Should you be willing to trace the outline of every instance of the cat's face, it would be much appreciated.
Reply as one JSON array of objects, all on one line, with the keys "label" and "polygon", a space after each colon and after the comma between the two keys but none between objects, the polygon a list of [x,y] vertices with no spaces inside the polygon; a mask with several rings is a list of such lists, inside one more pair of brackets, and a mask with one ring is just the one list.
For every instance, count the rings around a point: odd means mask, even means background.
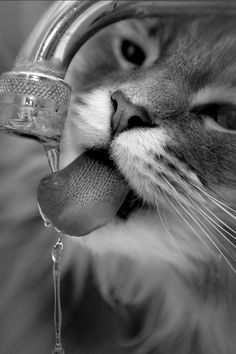
[{"label": "cat's face", "polygon": [[[236,89],[235,85],[236,71],[236,21],[228,18],[206,18],[198,19],[132,20],[116,24],[104,30],[85,45],[74,60],[68,74],[68,79],[72,84],[74,90],[68,122],[65,130],[63,163],[64,165],[86,149],[108,149],[110,156],[128,182],[135,196],[152,209],[164,207],[184,216],[192,228],[205,229],[220,220],[210,221],[213,213],[232,228],[234,220],[229,214],[236,205]],[[129,212],[132,211],[131,202],[127,201]]]}]

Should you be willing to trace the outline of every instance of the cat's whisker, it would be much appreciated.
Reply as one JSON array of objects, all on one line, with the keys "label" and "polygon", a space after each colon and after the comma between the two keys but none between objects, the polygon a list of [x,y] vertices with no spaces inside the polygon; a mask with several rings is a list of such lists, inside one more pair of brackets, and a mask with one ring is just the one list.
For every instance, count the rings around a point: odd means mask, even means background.
[{"label": "cat's whisker", "polygon": [[[194,217],[198,219],[200,223],[204,226],[209,234],[209,236],[211,235],[214,239],[224,250],[236,264],[236,260],[232,255],[222,244],[216,237],[212,232],[203,222],[196,214],[196,213],[193,212]],[[220,231],[219,231],[217,227],[209,221],[210,220],[206,218],[204,214],[201,213],[201,209],[200,208],[199,212],[205,219],[208,222],[213,226],[215,230],[221,234],[225,240],[231,244],[235,249],[236,247],[232,242],[228,240],[224,234]]]},{"label": "cat's whisker", "polygon": [[227,208],[233,212],[236,213],[236,209],[235,211],[234,209],[230,207],[226,204],[216,199],[212,196],[211,195],[211,199],[215,200],[217,202],[226,208]]},{"label": "cat's whisker", "polygon": [[[223,230],[232,238],[236,240],[236,236],[232,235],[228,230],[232,231],[232,233],[236,235],[236,231],[233,229],[220,218],[216,215],[205,205],[201,206],[203,207],[216,219],[221,223],[219,224],[217,223],[218,226]],[[224,229],[220,224],[224,225],[229,230]],[[216,221],[213,221],[213,218],[212,221],[216,223]]]},{"label": "cat's whisker", "polygon": [[234,215],[230,212],[227,209],[227,208],[235,213],[235,210],[234,210],[228,206],[225,206],[225,204],[219,201],[212,197],[213,198],[210,198],[213,203],[226,213],[234,219],[236,220],[236,215]]},{"label": "cat's whisker", "polygon": [[[236,268],[232,265],[230,261],[227,257],[224,253],[223,254],[222,248],[236,265],[236,260],[232,255],[222,244],[214,235],[209,229],[203,222],[199,217],[198,218],[194,212],[194,215],[199,221],[206,229],[209,233],[209,239],[212,243],[217,249],[220,253],[224,259],[236,275]],[[221,248],[218,248],[216,244],[217,243]],[[213,237],[215,241],[212,240],[212,236]]]},{"label": "cat's whisker", "polygon": [[[233,235],[222,227],[221,225],[210,216],[206,213],[196,204],[192,198],[190,198],[192,204],[194,204],[197,209],[198,209],[202,216],[204,216],[213,227],[224,237],[227,241],[228,242],[235,248],[236,248],[236,245],[231,242],[219,229],[223,230],[226,233],[232,238],[235,240],[236,240],[236,236]],[[227,224],[224,223],[225,226],[228,227]],[[235,232],[232,228],[231,230],[235,233]],[[218,217],[217,220],[218,218],[221,223],[221,221]],[[207,207],[204,208],[208,209]],[[209,212],[211,211],[209,210],[208,210]],[[212,214],[215,216],[213,213]]]},{"label": "cat's whisker", "polygon": [[186,258],[181,250],[175,241],[174,237],[173,236],[170,232],[166,225],[167,223],[166,217],[165,214],[164,209],[162,209],[163,211],[163,217],[161,214],[161,210],[158,204],[156,206],[159,217],[164,228],[167,233],[167,234],[169,238],[170,242],[172,245],[185,260]]},{"label": "cat's whisker", "polygon": [[192,226],[181,213],[178,209],[171,201],[169,197],[164,193],[164,194],[166,198],[170,204],[178,214],[181,218],[194,233],[199,239],[208,249],[213,255],[214,253],[207,243],[203,240],[197,232]]},{"label": "cat's whisker", "polygon": [[[235,274],[236,274],[236,270],[228,259],[221,250],[216,243],[210,236],[206,231],[200,224],[202,221],[199,223],[196,219],[196,214],[195,217],[180,203],[177,198],[175,198],[177,202],[180,206],[190,217],[197,225],[203,232],[204,234],[214,246],[222,256],[227,263]],[[186,223],[186,220],[174,205],[170,200],[168,196],[166,195],[165,195],[168,200],[170,203]],[[167,181],[163,175],[164,180],[175,190],[175,188],[170,184],[168,180]],[[228,252],[220,242],[221,247],[228,253]],[[197,233],[195,232],[201,240],[202,241],[203,241]],[[207,245],[208,249],[210,249],[209,245]],[[190,225],[187,221],[188,226],[190,226]],[[232,259],[233,257],[229,254]],[[204,225],[207,229],[208,231],[208,228]],[[194,230],[192,227],[190,228],[193,230]],[[218,239],[217,242],[219,243]],[[204,244],[206,244],[205,241]]]},{"label": "cat's whisker", "polygon": [[[210,233],[209,238],[212,243],[217,249],[227,263],[236,275],[236,268],[232,265],[230,261],[227,257],[224,253],[223,254],[222,248],[232,260],[235,264],[236,262],[236,260],[232,255],[222,244],[214,235],[206,226],[202,221],[199,220],[202,220],[198,218],[198,219],[205,227],[209,233]],[[218,248],[216,244],[217,243],[221,248]],[[213,237],[215,241],[212,240],[212,236]],[[196,217],[197,217],[195,213],[194,215]]]},{"label": "cat's whisker", "polygon": [[233,209],[226,204],[218,200],[205,191],[201,188],[195,184],[193,184],[193,185],[209,198],[213,203],[224,211],[234,219],[236,219],[236,215],[234,215],[227,210],[229,210],[234,213],[236,214],[236,210]]},{"label": "cat's whisker", "polygon": [[[234,273],[236,274],[236,270],[228,259],[224,254],[222,251],[215,242],[206,231],[199,223],[195,218],[196,216],[195,217],[189,213],[185,207],[177,200],[178,203],[183,209],[192,219],[203,232],[204,234],[214,246],[222,256],[229,266]],[[219,242],[221,246],[228,254],[228,252],[217,239],[218,244]],[[204,225],[207,229],[208,231],[208,228]],[[229,254],[231,258],[233,257]]]}]

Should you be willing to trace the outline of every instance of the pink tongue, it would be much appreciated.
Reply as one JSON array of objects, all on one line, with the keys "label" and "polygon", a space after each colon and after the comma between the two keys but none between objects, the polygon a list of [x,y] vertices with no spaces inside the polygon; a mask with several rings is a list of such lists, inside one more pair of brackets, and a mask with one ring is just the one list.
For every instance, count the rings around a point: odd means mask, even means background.
[{"label": "pink tongue", "polygon": [[84,153],[64,169],[43,178],[39,185],[37,194],[38,202],[43,213],[52,223],[56,227],[61,231],[66,234],[74,236],[80,236],[88,234],[94,230],[106,224],[115,216],[122,204],[128,192],[128,187],[123,178],[117,170],[112,167],[90,157]]}]

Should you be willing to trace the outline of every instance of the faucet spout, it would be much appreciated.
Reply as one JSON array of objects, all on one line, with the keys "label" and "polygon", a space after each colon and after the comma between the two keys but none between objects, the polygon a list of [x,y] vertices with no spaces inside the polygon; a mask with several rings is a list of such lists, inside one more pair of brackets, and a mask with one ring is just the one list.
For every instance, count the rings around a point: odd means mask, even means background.
[{"label": "faucet spout", "polygon": [[173,1],[126,1],[112,0],[80,1],[71,0],[69,1],[56,1],[49,9],[35,28],[22,48],[11,72],[4,73],[0,79],[0,129],[9,133],[30,137],[50,146],[58,146],[61,138],[70,101],[71,88],[64,80],[67,69],[74,55],[86,40],[100,29],[110,24],[126,18],[136,18],[157,16],[210,15],[218,13],[236,16],[236,6],[235,2],[225,0],[221,1],[181,1],[177,0]]}]

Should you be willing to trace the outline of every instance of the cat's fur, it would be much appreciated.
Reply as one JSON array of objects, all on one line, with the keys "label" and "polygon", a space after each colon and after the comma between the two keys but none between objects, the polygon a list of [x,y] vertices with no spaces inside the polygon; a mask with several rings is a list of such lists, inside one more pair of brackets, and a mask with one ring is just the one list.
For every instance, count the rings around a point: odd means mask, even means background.
[{"label": "cat's fur", "polygon": [[[62,167],[88,148],[108,148],[113,159],[137,196],[141,199],[143,207],[126,211],[107,225],[84,238],[64,238],[62,291],[64,347],[67,353],[112,354],[124,353],[187,354],[233,354],[236,350],[236,275],[219,251],[209,239],[208,235],[235,269],[235,262],[227,252],[236,257],[234,247],[226,239],[234,241],[225,231],[232,232],[221,223],[221,234],[215,230],[214,225],[205,219],[203,212],[211,216],[215,215],[234,230],[236,221],[213,201],[212,197],[236,209],[236,132],[224,130],[198,108],[209,103],[235,103],[236,51],[236,21],[230,18],[207,18],[202,19],[134,20],[119,24],[104,30],[89,41],[74,59],[67,76],[74,89],[70,112],[62,145]],[[48,353],[53,345],[53,292],[51,274],[50,247],[58,236],[50,229],[44,228],[37,211],[35,192],[38,181],[48,171],[42,151],[34,143],[2,136],[1,170],[2,186],[0,190],[1,206],[1,341],[1,354],[22,353]],[[144,107],[154,127],[128,130],[111,138],[111,117],[114,110],[110,96],[115,90],[121,90],[131,103]],[[119,39],[125,36],[140,44],[149,54],[143,68],[133,68],[119,53]]]}]

